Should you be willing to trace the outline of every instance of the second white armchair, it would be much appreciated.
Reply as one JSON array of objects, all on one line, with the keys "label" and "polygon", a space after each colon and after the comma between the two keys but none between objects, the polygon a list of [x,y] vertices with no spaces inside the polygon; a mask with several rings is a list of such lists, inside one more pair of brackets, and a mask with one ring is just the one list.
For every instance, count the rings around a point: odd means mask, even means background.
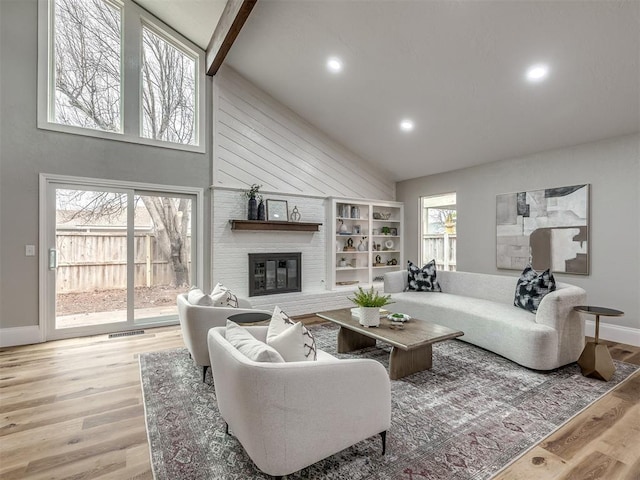
[{"label": "second white armchair", "polygon": [[178,294],[177,299],[177,306],[183,339],[196,365],[202,368],[203,381],[205,380],[207,370],[210,366],[209,354],[207,344],[207,334],[210,328],[221,326],[225,326],[228,318],[232,316],[244,314],[263,314],[262,320],[270,318],[271,312],[251,308],[251,304],[245,299],[238,299],[238,308],[193,305],[189,303],[187,294]]}]

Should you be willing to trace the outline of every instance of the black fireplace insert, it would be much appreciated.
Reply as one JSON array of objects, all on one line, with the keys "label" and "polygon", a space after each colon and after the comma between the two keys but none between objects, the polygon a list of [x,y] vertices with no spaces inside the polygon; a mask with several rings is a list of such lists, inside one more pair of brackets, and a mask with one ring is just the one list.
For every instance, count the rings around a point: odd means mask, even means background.
[{"label": "black fireplace insert", "polygon": [[295,292],[301,292],[301,252],[294,253],[265,253],[249,254],[249,296],[256,296]]}]

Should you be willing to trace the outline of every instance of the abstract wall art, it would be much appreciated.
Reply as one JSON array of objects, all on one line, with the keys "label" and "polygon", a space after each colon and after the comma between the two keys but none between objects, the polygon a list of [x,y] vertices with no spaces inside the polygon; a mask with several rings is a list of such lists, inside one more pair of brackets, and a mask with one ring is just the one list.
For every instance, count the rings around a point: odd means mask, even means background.
[{"label": "abstract wall art", "polygon": [[535,270],[539,271],[551,268],[552,272],[588,275],[589,271],[589,184],[578,185],[497,195],[496,200],[496,222],[497,268],[523,270],[529,262]]}]

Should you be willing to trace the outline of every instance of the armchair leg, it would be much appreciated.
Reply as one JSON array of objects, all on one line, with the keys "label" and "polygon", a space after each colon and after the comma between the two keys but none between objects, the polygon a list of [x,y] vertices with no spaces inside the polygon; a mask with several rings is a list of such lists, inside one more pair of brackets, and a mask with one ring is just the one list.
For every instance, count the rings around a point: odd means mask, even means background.
[{"label": "armchair leg", "polygon": [[202,381],[205,382],[207,370],[208,369],[211,367],[207,366],[203,366],[203,374]]},{"label": "armchair leg", "polygon": [[230,435],[229,428],[228,422],[227,424],[225,421],[225,433],[228,435]]},{"label": "armchair leg", "polygon": [[384,431],[380,433],[380,434],[382,441],[382,455],[385,455],[386,451],[386,437],[387,431]]}]

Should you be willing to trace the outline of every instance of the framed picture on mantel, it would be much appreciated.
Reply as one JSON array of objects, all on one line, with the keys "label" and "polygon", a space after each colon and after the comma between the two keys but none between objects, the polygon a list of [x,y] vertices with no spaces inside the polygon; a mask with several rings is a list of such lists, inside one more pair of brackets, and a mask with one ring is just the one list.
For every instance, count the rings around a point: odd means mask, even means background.
[{"label": "framed picture on mantel", "polygon": [[266,205],[267,221],[288,221],[288,205],[286,200],[282,200],[266,199]]}]

